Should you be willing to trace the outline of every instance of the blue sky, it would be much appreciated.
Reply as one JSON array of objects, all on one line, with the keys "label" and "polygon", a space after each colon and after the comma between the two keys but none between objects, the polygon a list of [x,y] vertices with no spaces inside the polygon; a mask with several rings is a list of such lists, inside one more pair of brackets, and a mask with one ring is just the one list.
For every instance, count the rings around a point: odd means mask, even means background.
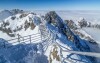
[{"label": "blue sky", "polygon": [[15,8],[27,10],[100,10],[100,0],[0,0],[0,9],[15,9]]}]

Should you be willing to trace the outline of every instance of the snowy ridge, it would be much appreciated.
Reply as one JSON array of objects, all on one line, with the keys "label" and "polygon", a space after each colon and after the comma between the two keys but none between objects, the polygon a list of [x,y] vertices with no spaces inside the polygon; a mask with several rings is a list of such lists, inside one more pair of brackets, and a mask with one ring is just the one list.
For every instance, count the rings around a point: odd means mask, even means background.
[{"label": "snowy ridge", "polygon": [[[15,32],[18,33],[23,36],[19,36],[18,43],[20,44],[17,44],[13,45],[13,42],[9,42],[9,43],[3,40],[1,40],[1,43],[4,43],[11,44],[11,47],[7,48],[3,47],[5,48],[0,49],[0,62],[3,63],[45,63],[43,62],[48,63],[94,63],[96,62],[94,57],[100,57],[100,53],[95,53],[91,52],[89,45],[85,42],[88,42],[82,39],[78,36],[73,33],[68,26],[63,23],[63,21],[53,10],[45,15],[45,17],[41,17],[40,15],[35,15],[30,13],[26,14],[18,14],[14,16],[11,16],[4,20],[4,22],[10,22],[10,25],[6,26],[6,28],[11,28],[12,31],[18,27],[19,28],[22,24],[22,30]],[[32,30],[30,26],[28,29],[24,29],[24,27],[27,23],[31,23],[32,22],[33,22],[35,26],[36,27]],[[39,32],[39,37],[37,39],[36,37],[38,34],[35,33]],[[33,33],[37,35],[35,36],[31,36],[33,35],[29,33]],[[25,32],[23,31],[27,31],[27,30],[29,31],[24,34],[21,34]],[[24,24],[26,20],[27,20],[27,22],[26,24]],[[41,41],[37,42],[35,42],[39,40]],[[22,41],[24,43],[19,43]],[[17,23],[19,25],[16,25],[15,24]],[[12,25],[14,25],[16,26],[12,27],[14,26]],[[18,17],[20,16],[21,18]],[[28,36],[27,35],[28,33]],[[27,39],[28,38],[28,41]],[[27,41],[24,41],[25,40]],[[2,42],[3,41],[5,42]]]},{"label": "snowy ridge", "polygon": [[[74,51],[88,51],[88,52],[91,50],[89,49],[88,45],[85,42],[85,41],[74,35],[73,32],[69,29],[69,27],[64,28],[65,26],[64,27],[62,22],[63,22],[61,18],[57,16],[57,14],[55,14],[56,13],[51,11],[50,14],[49,13],[46,15],[47,23],[46,25],[48,30],[50,30],[51,33],[53,32],[53,34],[51,34],[54,37],[56,32],[57,33],[57,38],[56,39],[59,39],[61,41],[61,43],[63,43],[66,44],[66,46],[70,47],[71,48],[71,50],[74,50]],[[77,57],[77,60],[73,60],[73,61],[76,61],[80,59],[80,60],[82,59],[88,62],[95,62],[92,57],[87,57],[87,56],[80,56],[80,55],[78,56],[78,55],[71,55],[73,57],[73,59],[75,59]],[[68,32],[71,33],[73,36],[72,36],[72,40],[70,38],[66,39],[66,34],[63,31],[65,28],[67,33]],[[67,35],[68,38],[70,35]],[[73,37],[74,37],[74,41],[73,41]],[[70,54],[68,54],[69,56]],[[56,20],[54,21],[54,20]],[[59,21],[61,21],[59,22]],[[57,27],[59,27],[57,28]],[[64,29],[63,28],[64,28]],[[66,29],[67,28],[67,29]],[[67,56],[67,55],[66,55]]]},{"label": "snowy ridge", "polygon": [[[87,63],[89,61],[89,63],[92,61],[90,61],[85,58],[84,57],[82,58],[83,57],[79,57],[76,55],[77,56],[77,60],[69,60],[73,62],[76,61],[78,62],[78,60],[80,60],[80,58],[87,60],[86,61]],[[71,47],[70,49],[74,50],[72,49],[76,48],[72,45],[71,45],[70,41],[69,43],[65,44],[69,47],[67,48]],[[63,51],[61,47],[59,46],[62,53],[60,53],[60,54],[64,55],[62,54],[63,52]],[[56,37],[53,42],[56,43],[56,39],[55,41]],[[70,52],[66,53],[66,54],[70,55]],[[54,36],[52,37],[55,37],[55,34],[53,34]],[[59,45],[59,43],[55,44],[58,45]],[[64,50],[66,48],[65,46]],[[62,57],[62,58],[66,59],[63,57]],[[80,62],[82,61],[79,61],[79,63]],[[60,41],[62,41],[61,39]],[[64,61],[63,59],[62,61]],[[68,60],[67,62],[69,62]],[[51,31],[51,33],[52,33],[52,32]],[[65,43],[65,40],[64,41]],[[72,47],[72,46],[73,46],[74,47]],[[76,58],[76,57],[75,56],[75,58]]]},{"label": "snowy ridge", "polygon": [[0,22],[0,34],[2,34],[2,36],[0,36],[0,38],[3,38],[7,40],[14,38],[17,38],[18,33],[20,36],[30,35],[34,33],[38,33],[39,27],[38,26],[41,20],[41,16],[40,15],[36,15],[31,13],[21,13],[23,14],[18,14],[11,16],[10,16],[3,21],[4,22]]},{"label": "snowy ridge", "polygon": [[[89,56],[98,57],[100,57],[99,54],[100,56],[100,53],[95,53],[91,52],[93,53],[89,52],[85,52],[75,51],[71,51],[70,49],[66,49],[66,45],[64,48],[64,45],[60,45],[61,43],[60,44],[56,42],[56,39],[54,38],[51,40],[52,42],[51,45],[54,44],[58,46],[59,46],[59,47],[61,51],[60,55],[62,55],[62,52],[64,52],[73,53],[77,55],[77,54]],[[73,60],[69,60],[69,62],[67,58],[65,58],[62,56],[63,57],[60,57],[64,59],[61,61],[65,61],[65,60],[68,62],[75,63],[74,62]],[[89,61],[80,60],[77,59],[76,61],[83,62],[87,62]],[[55,37],[55,35],[54,33],[53,35],[51,31],[50,35],[51,34],[49,37],[51,36],[54,35],[53,37]],[[51,46],[49,45],[51,44],[47,45],[47,46]],[[50,39],[51,38],[49,38],[49,39]],[[54,41],[52,41],[52,40],[53,40]],[[48,42],[49,42],[49,41],[48,40]],[[67,48],[68,48],[68,47],[67,46]],[[91,62],[89,62],[89,63],[90,63]],[[67,60],[66,60],[66,59],[67,59]]]},{"label": "snowy ridge", "polygon": [[[66,46],[64,47],[64,45],[61,46],[61,44],[60,44],[55,41],[56,38],[53,38],[53,43],[51,43],[51,46],[52,44],[55,44],[55,45],[59,46],[61,52],[60,54],[62,54],[62,51],[65,51],[63,52],[64,53],[64,52],[74,53],[74,54],[82,54],[82,55],[87,55],[87,54],[86,54],[87,52],[85,53],[84,52],[70,51],[69,49],[65,49],[66,48]],[[72,60],[65,58],[62,56],[63,59],[62,62],[74,63],[74,61]],[[100,57],[100,56],[98,56],[99,54],[97,55],[97,53],[95,54],[95,53],[93,53],[94,55],[92,55],[92,53],[89,53],[88,55],[90,56],[93,56],[96,55],[95,57]],[[87,61],[82,60],[80,61],[80,60],[75,60],[80,62],[83,62],[83,63],[85,62],[86,63]],[[46,42],[44,39],[42,43],[44,45],[44,43],[48,43],[50,41]],[[49,45],[46,44],[46,46],[50,46],[50,44]],[[49,37],[52,36],[52,35],[49,36]],[[51,32],[50,34],[52,34]],[[54,33],[53,35],[55,35]],[[55,37],[55,36],[53,36],[53,37]],[[50,39],[50,38],[47,38]],[[51,41],[52,41],[52,38]],[[44,36],[44,35],[43,35]],[[62,46],[63,46],[63,47]],[[47,47],[46,47],[47,48]],[[63,50],[64,49],[64,50]],[[91,55],[90,54],[91,54]],[[56,62],[56,61],[55,62]],[[90,63],[90,62],[89,63]]]}]

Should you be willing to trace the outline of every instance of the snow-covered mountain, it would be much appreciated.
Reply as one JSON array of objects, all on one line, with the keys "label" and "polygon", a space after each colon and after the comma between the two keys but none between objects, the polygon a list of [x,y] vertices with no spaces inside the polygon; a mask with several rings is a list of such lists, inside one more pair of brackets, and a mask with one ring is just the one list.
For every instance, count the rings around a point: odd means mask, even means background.
[{"label": "snow-covered mountain", "polygon": [[14,15],[17,14],[25,13],[25,11],[18,9],[14,9],[12,10],[9,11]]},{"label": "snow-covered mountain", "polygon": [[[73,46],[73,47],[70,47],[70,49],[73,49],[73,50],[80,50],[80,51],[91,51],[90,46],[87,44],[87,41],[84,40],[78,37],[77,35],[74,35],[74,33],[72,32],[68,26],[63,23],[63,20],[53,11],[46,14],[45,20],[46,19],[47,22],[48,22],[48,25],[47,25],[50,30],[52,30],[53,33],[57,34],[57,39],[59,39],[61,41],[61,43],[67,44],[68,45],[69,44],[69,46],[66,47]],[[87,57],[88,59],[92,61],[93,59],[92,57],[89,58],[89,57]],[[72,43],[72,44],[69,44],[69,43]],[[63,39],[64,41],[62,41]],[[82,56],[81,58],[83,58]],[[64,39],[65,38],[65,40]],[[74,48],[76,48],[74,49]],[[78,59],[80,59],[78,58]],[[56,27],[56,28],[55,28]],[[74,47],[75,46],[75,47]],[[74,48],[73,47],[74,47]],[[67,53],[66,53],[67,54]],[[73,61],[73,60],[72,60]]]},{"label": "snow-covered mountain", "polygon": [[8,10],[4,10],[0,12],[0,21],[8,17],[14,15]]},{"label": "snow-covered mountain", "polygon": [[[0,54],[0,62],[3,63],[96,63],[98,59],[94,57],[81,55],[80,54],[76,54],[74,53],[83,52],[95,52],[95,49],[91,46],[96,45],[94,46],[98,47],[97,43],[91,42],[93,41],[86,40],[86,37],[93,38],[93,37],[84,31],[84,29],[78,27],[78,25],[72,20],[66,20],[64,21],[55,11],[51,11],[45,14],[45,16],[41,16],[41,15],[30,12],[25,12],[21,11],[21,12],[17,10],[14,10],[13,15],[10,16],[6,18],[1,22],[0,23],[0,47],[1,45]],[[22,43],[13,45],[11,42],[9,42],[5,41],[12,38],[16,38],[18,34],[23,37],[29,35],[39,33],[41,32],[41,39],[42,41],[37,43],[35,42],[30,43],[29,41],[28,45],[27,43]],[[82,34],[83,34],[85,38],[83,40]],[[4,46],[4,44],[10,45],[8,46]],[[39,40],[38,37],[37,40]],[[33,39],[29,40],[31,41]],[[15,12],[16,11],[18,12]]]},{"label": "snow-covered mountain", "polygon": [[1,21],[9,17],[10,16],[22,13],[26,12],[25,11],[17,9],[12,9],[14,10],[4,10],[0,11],[0,21]]},{"label": "snow-covered mountain", "polygon": [[36,33],[38,33],[38,26],[41,21],[41,16],[33,14],[34,13],[22,13],[18,14],[10,16],[2,21],[1,23],[0,21],[0,32],[2,35],[1,34],[0,38],[5,38],[3,39],[9,40],[9,39],[17,37],[18,34],[22,36],[29,35],[29,34],[33,34],[33,32]]}]

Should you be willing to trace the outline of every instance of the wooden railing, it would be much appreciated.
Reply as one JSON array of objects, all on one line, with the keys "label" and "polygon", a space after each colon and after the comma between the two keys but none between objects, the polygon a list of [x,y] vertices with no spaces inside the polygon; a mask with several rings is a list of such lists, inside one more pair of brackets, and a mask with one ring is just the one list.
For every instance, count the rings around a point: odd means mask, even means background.
[{"label": "wooden railing", "polygon": [[[42,41],[42,38],[41,33],[38,33],[29,35],[25,36],[22,36],[18,35],[18,37],[13,39],[7,40],[6,41],[13,45],[24,43],[28,43],[26,44],[31,43],[37,43]],[[4,42],[4,46],[3,47],[9,46],[8,45],[8,44]]]}]

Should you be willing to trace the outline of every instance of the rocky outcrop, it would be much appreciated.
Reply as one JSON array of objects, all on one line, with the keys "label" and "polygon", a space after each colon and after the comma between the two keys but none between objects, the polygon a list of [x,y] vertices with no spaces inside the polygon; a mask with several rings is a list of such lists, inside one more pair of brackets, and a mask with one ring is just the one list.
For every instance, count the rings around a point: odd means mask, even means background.
[{"label": "rocky outcrop", "polygon": [[45,15],[45,20],[49,23],[60,28],[64,28],[63,21],[56,13],[55,11],[51,11]]},{"label": "rocky outcrop", "polygon": [[54,63],[54,59],[56,63],[56,61],[60,63],[61,63],[61,58],[60,53],[59,49],[60,50],[58,46],[56,45],[52,45],[52,47],[50,51],[49,59],[49,63]]},{"label": "rocky outcrop", "polygon": [[76,30],[77,28],[76,24],[72,21],[74,20],[65,20],[64,23],[71,29]]}]

